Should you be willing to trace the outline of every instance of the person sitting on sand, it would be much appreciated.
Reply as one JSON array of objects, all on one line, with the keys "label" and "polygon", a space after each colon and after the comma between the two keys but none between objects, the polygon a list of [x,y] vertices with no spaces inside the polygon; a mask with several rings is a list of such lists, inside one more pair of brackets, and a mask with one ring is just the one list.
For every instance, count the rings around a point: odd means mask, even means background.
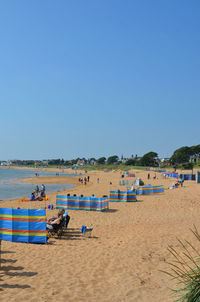
[{"label": "person sitting on sand", "polygon": [[47,224],[46,225],[47,230],[53,230],[53,226],[55,225],[59,225],[62,221],[63,219],[63,215],[62,213],[58,213],[58,217],[56,219],[56,217],[49,220]]},{"label": "person sitting on sand", "polygon": [[178,179],[175,183],[175,188],[178,188],[179,184],[179,183]]},{"label": "person sitting on sand", "polygon": [[33,191],[30,198],[31,202],[32,201],[36,200],[35,195],[35,193]]},{"label": "person sitting on sand", "polygon": [[65,209],[59,209],[57,216],[55,216],[51,217],[48,221],[50,223],[55,220],[59,218],[61,214],[63,216],[65,213]]},{"label": "person sitting on sand", "polygon": [[179,183],[181,186],[182,187],[183,187],[184,179],[182,177],[179,181]]}]

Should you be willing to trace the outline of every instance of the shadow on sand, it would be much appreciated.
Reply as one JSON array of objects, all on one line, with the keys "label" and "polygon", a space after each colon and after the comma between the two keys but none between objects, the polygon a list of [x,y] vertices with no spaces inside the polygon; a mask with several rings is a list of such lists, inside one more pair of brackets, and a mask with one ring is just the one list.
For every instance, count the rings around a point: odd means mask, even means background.
[{"label": "shadow on sand", "polygon": [[82,238],[82,234],[80,230],[81,229],[67,229],[64,233],[62,237],[61,236],[61,241],[62,239],[65,240],[81,240]]},{"label": "shadow on sand", "polygon": [[[2,283],[5,276],[14,277],[31,277],[37,275],[37,272],[24,272],[24,267],[20,266],[13,266],[9,264],[17,262],[17,260],[11,259],[3,259],[5,258],[1,259],[0,274],[0,291],[3,291],[4,289],[15,288],[23,289],[30,288],[31,286],[27,284],[14,284]],[[16,252],[8,251],[2,251],[1,254],[15,253]],[[7,264],[8,262],[8,265],[4,265]]]},{"label": "shadow on sand", "polygon": [[117,209],[109,209],[108,210],[101,212],[106,214],[107,213],[114,213],[118,211]]},{"label": "shadow on sand", "polygon": [[[67,230],[65,230],[60,238],[54,237],[49,238],[48,243],[49,244],[53,245],[57,245],[59,241],[66,240],[83,240],[87,238],[94,239],[98,239],[98,237],[96,236],[84,236],[81,232],[80,228],[67,228]],[[51,239],[56,239],[58,240],[51,241]]]}]

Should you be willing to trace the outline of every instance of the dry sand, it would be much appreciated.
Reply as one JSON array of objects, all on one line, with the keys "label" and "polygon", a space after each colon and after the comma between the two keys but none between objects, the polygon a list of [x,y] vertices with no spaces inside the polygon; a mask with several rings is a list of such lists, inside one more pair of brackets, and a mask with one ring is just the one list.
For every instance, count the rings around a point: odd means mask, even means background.
[{"label": "dry sand", "polygon": [[[174,300],[168,287],[176,284],[166,275],[159,270],[168,270],[169,266],[165,261],[171,261],[172,257],[166,248],[170,245],[175,248],[181,247],[176,237],[189,240],[199,249],[198,243],[190,231],[194,224],[200,229],[199,219],[200,215],[200,185],[190,181],[184,182],[185,187],[172,190],[166,190],[165,195],[149,196],[138,196],[138,203],[110,203],[110,211],[101,213],[97,212],[76,211],[68,210],[71,217],[68,230],[61,239],[50,239],[47,245],[17,243],[2,241],[2,261],[0,273],[0,301],[37,301],[45,302],[49,301],[88,302],[96,301],[101,302],[166,302]],[[86,185],[79,185],[68,191],[70,193],[83,194],[87,196],[94,194],[98,197],[108,193],[112,189],[124,189],[118,184],[122,172],[116,171],[108,173],[93,171],[88,173],[90,177],[90,183]],[[44,207],[44,202],[33,202],[25,203],[14,201],[1,201],[1,207],[39,208]],[[147,181],[147,172],[137,171],[136,176],[142,178],[146,184],[170,186],[172,179],[164,179],[157,173],[159,179]],[[80,232],[82,225],[93,226],[92,238],[84,238]],[[56,203],[56,193],[48,194],[49,203]],[[64,178],[60,176],[48,181],[64,182]],[[47,210],[47,217],[54,215],[58,212]],[[38,177],[38,184],[48,180]],[[101,180],[97,184],[97,178]],[[35,183],[35,178],[31,180]]]}]

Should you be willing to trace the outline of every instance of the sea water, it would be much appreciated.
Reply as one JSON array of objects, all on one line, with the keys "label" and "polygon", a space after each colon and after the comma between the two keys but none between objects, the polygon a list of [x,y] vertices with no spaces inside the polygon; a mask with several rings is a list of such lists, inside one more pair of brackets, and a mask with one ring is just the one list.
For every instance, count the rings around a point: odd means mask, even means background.
[{"label": "sea water", "polygon": [[[57,173],[32,170],[19,170],[15,169],[1,168],[0,171],[0,200],[9,200],[17,198],[21,198],[26,196],[30,196],[34,189],[37,183],[37,176],[36,178],[34,173],[38,173],[40,177],[41,176],[55,176],[56,174]],[[66,190],[73,187],[75,186],[72,184],[45,184],[44,182],[46,189],[46,194],[54,192]],[[20,183],[18,180],[25,178],[29,178],[30,177],[35,177],[35,183],[36,184]],[[60,175],[67,176],[73,176],[75,175],[61,173],[63,174]],[[38,185],[40,189],[40,187],[42,185]]]}]

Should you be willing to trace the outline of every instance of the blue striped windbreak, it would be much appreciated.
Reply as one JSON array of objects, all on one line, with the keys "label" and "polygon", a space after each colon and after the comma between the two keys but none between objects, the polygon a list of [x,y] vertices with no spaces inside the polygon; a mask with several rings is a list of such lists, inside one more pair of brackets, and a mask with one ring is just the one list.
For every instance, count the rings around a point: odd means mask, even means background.
[{"label": "blue striped windbreak", "polygon": [[178,178],[178,173],[163,173],[164,177],[165,175],[169,177]]},{"label": "blue striped windbreak", "polygon": [[160,194],[164,194],[164,186],[162,185],[160,186],[152,186],[142,187],[138,187],[136,190],[136,194],[139,195],[145,195]]},{"label": "blue striped windbreak", "polygon": [[18,242],[39,243],[46,243],[47,240],[46,235],[46,212],[44,209],[40,210],[34,209],[20,209],[0,208],[0,237],[2,240]]},{"label": "blue striped windbreak", "polygon": [[136,196],[136,192],[129,190],[125,191],[121,191],[120,190],[116,191],[110,191],[110,202],[135,202],[137,201]]},{"label": "blue striped windbreak", "polygon": [[196,179],[196,175],[194,174],[180,174],[180,178],[184,180],[194,180],[195,182]]},{"label": "blue striped windbreak", "polygon": [[57,195],[56,198],[56,207],[57,209],[62,208],[67,209],[78,210],[97,211],[103,211],[108,210],[109,207],[108,198],[85,197],[69,196],[65,196]]}]

